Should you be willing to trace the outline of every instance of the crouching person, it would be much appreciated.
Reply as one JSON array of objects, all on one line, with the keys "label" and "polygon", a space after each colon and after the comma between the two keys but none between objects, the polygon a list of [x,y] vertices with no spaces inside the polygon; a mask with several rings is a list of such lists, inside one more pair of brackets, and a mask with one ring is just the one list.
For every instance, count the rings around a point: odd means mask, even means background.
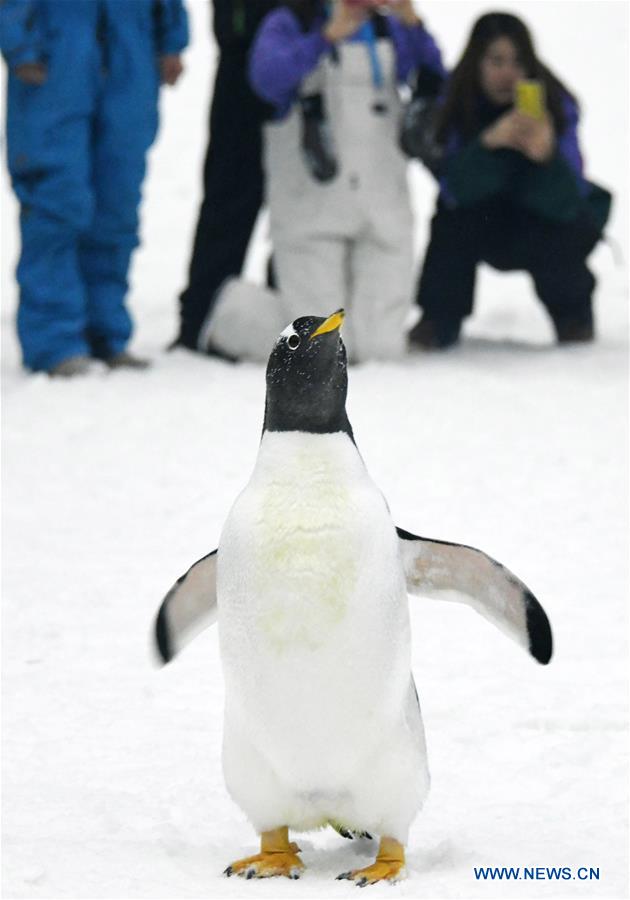
[{"label": "crouching person", "polygon": [[536,56],[531,37],[525,25],[513,15],[492,12],[477,20],[463,56],[447,83],[443,98],[434,118],[435,142],[440,152],[428,153],[431,167],[439,179],[441,188],[417,292],[422,318],[409,334],[410,346],[424,349],[445,348],[458,342],[462,321],[472,313],[477,263],[484,261],[500,271],[523,270],[531,275],[537,295],[550,316],[558,343],[591,341],[595,335],[592,298],[595,280],[585,261],[600,238],[610,210],[611,195],[585,180],[577,135],[578,105],[575,98]]}]

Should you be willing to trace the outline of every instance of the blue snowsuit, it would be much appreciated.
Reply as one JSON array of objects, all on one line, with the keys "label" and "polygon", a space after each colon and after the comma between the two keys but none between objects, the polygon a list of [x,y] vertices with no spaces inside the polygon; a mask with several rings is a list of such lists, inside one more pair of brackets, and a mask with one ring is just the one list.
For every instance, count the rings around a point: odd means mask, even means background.
[{"label": "blue snowsuit", "polygon": [[[131,336],[131,319],[124,305],[131,252],[138,244],[138,209],[147,151],[156,136],[158,121],[159,55],[179,53],[188,42],[187,16],[180,0],[6,0],[0,4],[0,46],[9,68],[7,114],[8,163],[14,189],[20,201],[21,254],[17,274],[20,291],[18,330],[25,365],[32,370],[49,370],[63,360],[75,355],[112,356],[123,349]],[[17,64],[42,61],[49,72],[43,85],[27,85],[13,74]]]}]

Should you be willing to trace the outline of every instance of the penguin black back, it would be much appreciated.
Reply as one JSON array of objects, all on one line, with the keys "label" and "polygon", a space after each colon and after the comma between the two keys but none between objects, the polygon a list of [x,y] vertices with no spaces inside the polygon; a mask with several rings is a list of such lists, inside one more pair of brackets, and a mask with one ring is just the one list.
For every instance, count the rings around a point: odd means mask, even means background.
[{"label": "penguin black back", "polygon": [[309,316],[296,319],[280,336],[269,358],[266,376],[267,391],[265,408],[264,431],[298,431],[320,434],[343,432],[354,440],[345,407],[347,392],[347,358],[345,348],[339,332],[344,316],[343,310],[339,310],[327,318]]}]

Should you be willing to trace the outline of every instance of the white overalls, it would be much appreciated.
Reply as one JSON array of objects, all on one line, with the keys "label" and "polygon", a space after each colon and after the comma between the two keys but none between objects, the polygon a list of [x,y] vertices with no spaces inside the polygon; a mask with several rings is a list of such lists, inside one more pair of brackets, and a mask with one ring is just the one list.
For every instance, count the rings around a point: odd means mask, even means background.
[{"label": "white overalls", "polygon": [[241,358],[265,361],[279,332],[299,315],[326,315],[343,306],[347,312],[343,335],[352,361],[401,358],[404,352],[404,323],[412,301],[412,216],[408,194],[406,162],[396,143],[401,104],[396,84],[394,50],[392,42],[383,38],[376,42],[381,68],[388,75],[378,97],[386,111],[374,111],[376,96],[366,44],[348,42],[338,47],[339,63],[327,56],[320,64],[327,111],[340,169],[332,182],[318,183],[307,170],[300,149],[300,108],[295,104],[285,119],[265,126],[265,158],[271,237],[280,290],[277,294],[236,279],[225,284],[206,334],[218,348]]}]

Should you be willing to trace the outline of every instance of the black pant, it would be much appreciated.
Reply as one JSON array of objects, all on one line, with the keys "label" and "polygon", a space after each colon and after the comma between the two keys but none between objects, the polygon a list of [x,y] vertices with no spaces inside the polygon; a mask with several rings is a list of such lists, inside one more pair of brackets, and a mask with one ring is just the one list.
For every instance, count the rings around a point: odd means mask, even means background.
[{"label": "black pant", "polygon": [[198,220],[189,272],[189,284],[180,297],[180,343],[195,348],[200,329],[212,305],[215,293],[226,278],[240,274],[249,242],[263,198],[264,182],[262,163],[262,126],[264,105],[253,93],[247,82],[247,53],[245,47],[224,48],[220,55],[210,113],[210,139],[204,169],[204,196]]},{"label": "black pant", "polygon": [[432,222],[430,239],[418,285],[417,303],[424,311],[424,318],[438,322],[458,322],[472,313],[477,263],[484,261],[500,271],[524,270],[532,276],[536,292],[554,322],[573,320],[586,324],[592,322],[592,294],[596,280],[586,265],[586,258],[602,235],[585,214],[572,223],[553,222],[519,208],[508,202],[496,200],[470,209],[448,209],[440,202]]}]

